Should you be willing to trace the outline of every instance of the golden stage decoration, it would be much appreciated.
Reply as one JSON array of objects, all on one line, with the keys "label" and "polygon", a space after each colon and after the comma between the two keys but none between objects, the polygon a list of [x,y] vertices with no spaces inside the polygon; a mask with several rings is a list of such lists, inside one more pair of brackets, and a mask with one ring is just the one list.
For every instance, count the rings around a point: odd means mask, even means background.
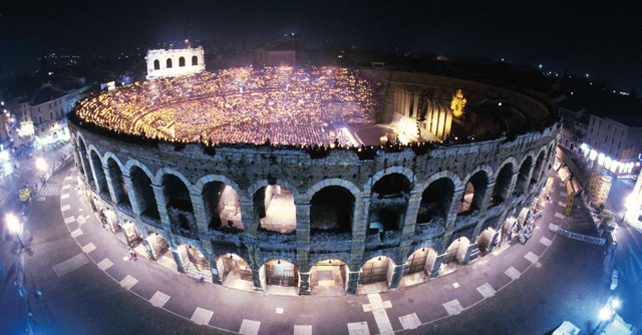
[{"label": "golden stage decoration", "polygon": [[462,89],[458,89],[456,93],[452,96],[451,106],[450,106],[453,111],[453,116],[457,118],[460,118],[464,116],[464,108],[466,104],[467,100],[465,99],[461,90]]}]

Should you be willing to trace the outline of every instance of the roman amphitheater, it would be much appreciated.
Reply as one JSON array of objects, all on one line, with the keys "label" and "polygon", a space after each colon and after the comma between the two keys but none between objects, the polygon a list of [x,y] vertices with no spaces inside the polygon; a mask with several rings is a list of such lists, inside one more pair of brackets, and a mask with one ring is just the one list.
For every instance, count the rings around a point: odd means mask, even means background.
[{"label": "roman amphitheater", "polygon": [[553,161],[559,128],[555,111],[547,101],[526,91],[462,79],[386,69],[319,68],[302,70],[237,68],[140,82],[80,100],[68,118],[80,180],[104,227],[147,258],[199,280],[242,290],[271,294],[330,295],[369,293],[418,284],[462,268],[474,257],[484,257],[502,238],[504,220],[530,205],[545,183]]}]

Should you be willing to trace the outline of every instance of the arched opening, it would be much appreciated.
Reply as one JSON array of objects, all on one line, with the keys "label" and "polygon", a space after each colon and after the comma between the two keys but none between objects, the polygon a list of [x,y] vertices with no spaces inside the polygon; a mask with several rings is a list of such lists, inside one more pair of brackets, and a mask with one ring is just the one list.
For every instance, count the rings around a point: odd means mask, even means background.
[{"label": "arched opening", "polygon": [[529,155],[522,164],[520,168],[519,173],[514,191],[514,195],[517,196],[524,194],[528,185],[529,172],[530,172],[532,165],[532,159]]},{"label": "arched opening", "polygon": [[183,264],[183,268],[186,274],[191,277],[199,280],[211,283],[212,281],[212,274],[210,264],[206,257],[201,252],[199,249],[189,244],[183,244],[176,248]]},{"label": "arched opening", "polygon": [[493,239],[496,233],[496,230],[492,227],[487,227],[486,229],[481,232],[476,242],[476,246],[477,245],[482,256],[489,252],[492,249]]},{"label": "arched opening", "polygon": [[448,248],[443,256],[442,261],[442,265],[449,265],[452,263],[457,263],[461,264],[465,261],[465,257],[468,249],[470,245],[470,240],[466,237],[460,237],[453,241]]},{"label": "arched opening", "polygon": [[102,197],[108,197],[109,193],[105,176],[102,166],[102,162],[98,155],[95,151],[91,151],[90,156],[91,161],[91,165],[93,165],[93,174],[96,181]]},{"label": "arched opening", "polygon": [[85,144],[82,138],[78,138],[79,156],[86,179],[91,188],[95,189],[95,184],[89,161]]},{"label": "arched opening", "polygon": [[437,252],[431,248],[421,248],[412,253],[408,258],[404,266],[402,279],[400,283],[402,287],[415,285],[429,280],[431,271],[437,257]]},{"label": "arched opening", "polygon": [[465,191],[462,197],[459,212],[461,214],[468,214],[476,210],[478,210],[482,207],[488,184],[488,177],[485,171],[477,171],[470,179],[466,185]]},{"label": "arched opening", "polygon": [[343,187],[337,186],[329,186],[320,190],[314,194],[311,200],[310,217],[310,229],[312,234],[331,231],[345,233],[351,232],[354,208],[355,204],[355,198],[349,190]]},{"label": "arched opening", "polygon": [[359,286],[365,286],[363,287],[358,287],[357,293],[363,293],[364,291],[371,292],[381,292],[388,289],[394,270],[395,264],[389,257],[383,256],[379,256],[371,259],[363,265],[360,271],[359,282]]},{"label": "arched opening", "polygon": [[293,264],[287,261],[279,259],[275,259],[267,262],[260,268],[260,279],[266,293],[270,294],[285,295],[298,295],[298,290],[299,276],[297,267]]},{"label": "arched opening", "polygon": [[495,184],[491,198],[491,206],[498,205],[502,203],[507,199],[510,186],[512,179],[512,175],[513,165],[510,163],[506,163],[501,169],[498,174],[496,179]]},{"label": "arched opening", "polygon": [[238,193],[230,186],[222,182],[214,181],[205,185],[203,189],[203,194],[206,218],[209,223],[208,229],[221,230],[231,232],[240,232],[244,229],[241,217],[240,203]]},{"label": "arched opening", "polygon": [[186,65],[185,62],[185,58],[181,56],[179,59],[179,67],[184,67]]},{"label": "arched opening", "polygon": [[157,262],[162,265],[173,270],[177,269],[175,261],[171,252],[168,252],[170,248],[168,243],[166,241],[160,234],[153,232],[148,232],[147,241],[150,247],[152,255]]},{"label": "arched opening", "polygon": [[344,295],[345,293],[347,283],[348,269],[347,265],[342,261],[334,259],[329,259],[317,263],[312,267],[310,275],[310,287],[312,295],[329,296],[333,296]]},{"label": "arched opening", "polygon": [[157,58],[156,60],[154,60],[153,64],[154,70],[160,70],[160,62]]},{"label": "arched opening", "polygon": [[131,205],[129,197],[129,194],[125,180],[120,167],[114,159],[110,157],[107,160],[107,176],[111,183],[115,198],[114,200],[120,209],[124,208],[126,212],[131,213]]},{"label": "arched opening", "polygon": [[166,61],[166,68],[172,68],[172,59],[170,58],[169,57]]},{"label": "arched opening", "polygon": [[544,151],[541,151],[536,161],[531,180],[531,184],[536,184],[540,179],[544,165],[545,155]]},{"label": "arched opening", "polygon": [[149,176],[140,168],[136,166],[131,168],[130,175],[134,193],[134,197],[137,201],[141,216],[143,220],[148,219],[157,224],[160,219],[156,200]]},{"label": "arched opening", "polygon": [[198,57],[196,56],[192,56],[191,61],[192,66],[197,66],[198,64]]},{"label": "arched opening", "polygon": [[191,236],[192,227],[196,226],[193,212],[193,208],[188,188],[180,178],[171,174],[165,174],[162,178],[163,190],[165,197],[167,200],[167,209],[173,232],[185,236]]},{"label": "arched opening", "polygon": [[278,185],[268,185],[259,189],[254,196],[254,206],[259,216],[261,229],[274,232],[278,232],[282,234],[289,234],[296,231],[296,207],[294,203],[294,197],[288,189]]},{"label": "arched opening", "polygon": [[386,236],[386,232],[391,232],[400,231],[403,225],[403,219],[406,211],[411,188],[411,184],[407,177],[402,174],[394,173],[385,176],[380,179],[373,185],[370,199],[369,222],[368,234],[380,234],[382,241]]},{"label": "arched opening", "polygon": [[248,291],[254,291],[254,286],[252,272],[251,268],[248,263],[236,254],[227,254],[219,256],[216,260],[216,266],[222,285],[226,287]]},{"label": "arched opening", "polygon": [[417,216],[417,224],[425,224],[437,221],[441,221],[444,225],[451,206],[455,186],[451,179],[444,177],[432,182],[423,192]]}]

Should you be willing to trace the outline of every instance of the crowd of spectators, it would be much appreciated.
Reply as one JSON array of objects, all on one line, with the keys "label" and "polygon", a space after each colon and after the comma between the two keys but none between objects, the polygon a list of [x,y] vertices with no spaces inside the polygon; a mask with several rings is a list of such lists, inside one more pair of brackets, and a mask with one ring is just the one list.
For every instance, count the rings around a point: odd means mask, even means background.
[{"label": "crowd of spectators", "polygon": [[268,141],[274,144],[303,144],[318,145],[338,143],[342,145],[350,145],[350,139],[333,125],[338,124],[373,123],[372,113],[376,106],[374,88],[369,82],[348,69],[331,67],[306,69],[270,68],[255,70],[250,67],[223,70],[213,73],[206,72],[134,83],[110,92],[104,92],[80,101],[76,109],[77,116],[85,122],[116,132],[175,142],[240,143],[262,144]]}]

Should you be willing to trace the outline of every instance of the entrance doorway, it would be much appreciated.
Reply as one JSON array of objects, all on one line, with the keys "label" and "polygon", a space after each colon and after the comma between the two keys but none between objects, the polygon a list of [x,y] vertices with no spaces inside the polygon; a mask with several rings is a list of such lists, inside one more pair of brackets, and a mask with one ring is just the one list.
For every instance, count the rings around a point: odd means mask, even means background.
[{"label": "entrance doorway", "polygon": [[218,257],[216,261],[216,266],[222,285],[226,287],[248,291],[254,291],[254,287],[252,271],[248,263],[236,254],[227,254]]},{"label": "entrance doorway", "polygon": [[329,296],[333,296],[344,295],[346,289],[348,268],[346,264],[339,260],[328,259],[317,263],[312,267],[310,277],[310,286],[312,295]]}]

